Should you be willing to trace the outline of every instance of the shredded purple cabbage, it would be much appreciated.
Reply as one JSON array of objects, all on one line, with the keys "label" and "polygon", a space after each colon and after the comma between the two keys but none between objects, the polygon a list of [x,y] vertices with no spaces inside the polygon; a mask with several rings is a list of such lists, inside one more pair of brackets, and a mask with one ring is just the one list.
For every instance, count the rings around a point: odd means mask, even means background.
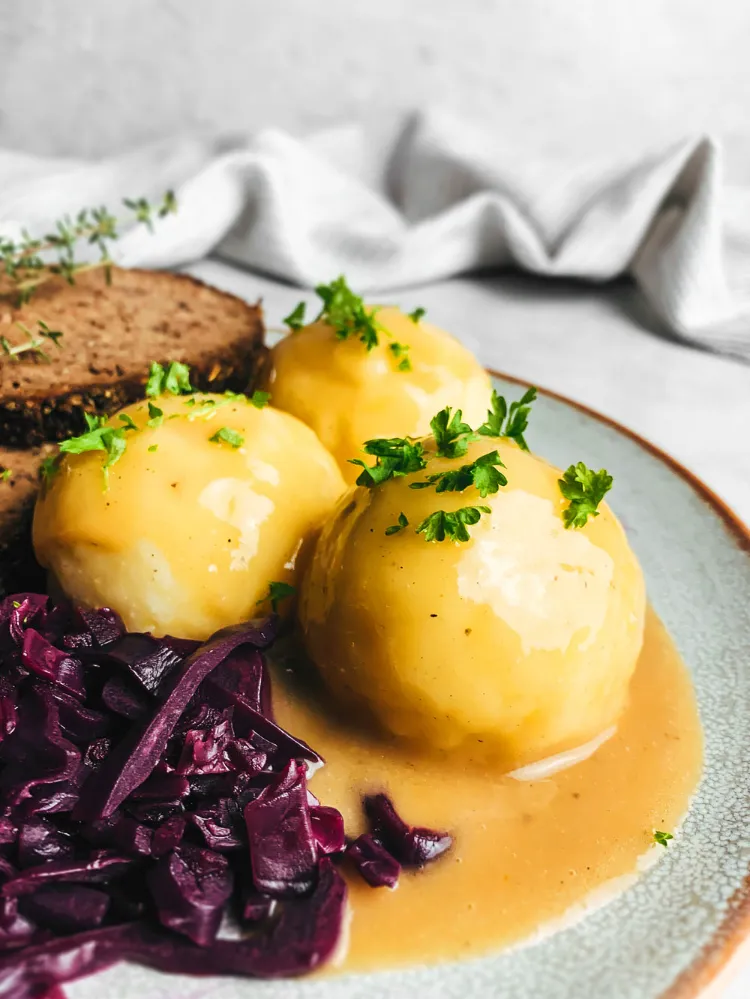
[{"label": "shredded purple cabbage", "polygon": [[374,838],[385,847],[400,864],[406,867],[420,868],[442,855],[452,846],[452,837],[448,834],[421,827],[411,827],[400,818],[389,798],[383,793],[364,797],[364,807],[372,828]]},{"label": "shredded purple cabbage", "polygon": [[[13,999],[57,995],[58,986],[126,959],[168,972],[265,977],[297,975],[313,970],[331,957],[341,937],[347,887],[333,862],[346,856],[370,884],[395,884],[401,865],[420,866],[450,846],[450,837],[403,824],[385,795],[365,799],[373,832],[346,847],[342,815],[308,792],[306,765],[323,763],[314,750],[281,728],[273,717],[270,685],[262,652],[275,638],[278,623],[275,617],[222,630],[205,643],[127,633],[119,617],[107,608],[93,611],[52,604],[45,595],[23,593],[0,600],[0,995]],[[237,939],[220,938],[223,919],[232,918],[247,935]]]},{"label": "shredded purple cabbage", "polygon": [[396,887],[401,870],[401,865],[371,834],[367,833],[361,835],[346,848],[346,855],[363,879],[373,887]]}]

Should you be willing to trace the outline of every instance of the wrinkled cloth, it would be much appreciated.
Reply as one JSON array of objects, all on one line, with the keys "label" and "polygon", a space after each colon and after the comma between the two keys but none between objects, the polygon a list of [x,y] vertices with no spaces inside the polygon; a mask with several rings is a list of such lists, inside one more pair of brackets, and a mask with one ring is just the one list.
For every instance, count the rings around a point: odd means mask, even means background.
[{"label": "wrinkled cloth", "polygon": [[[750,360],[750,196],[723,189],[720,150],[710,138],[694,138],[618,157],[567,150],[564,161],[553,154],[518,148],[487,126],[471,125],[435,111],[411,116],[399,129],[377,136],[360,127],[340,127],[301,139],[271,128],[245,139],[185,138],[154,143],[121,156],[93,162],[48,159],[0,151],[0,232],[15,237],[24,226],[36,235],[63,213],[101,204],[116,212],[122,197],[158,197],[168,187],[177,191],[178,213],[159,222],[151,235],[143,226],[127,230],[113,249],[114,259],[126,266],[176,267],[209,254],[306,287],[344,273],[356,291],[372,292],[429,282],[468,272],[513,267],[544,276],[600,282],[630,275],[640,288],[656,327],[683,340]],[[729,194],[735,200],[728,213],[723,202]]]}]

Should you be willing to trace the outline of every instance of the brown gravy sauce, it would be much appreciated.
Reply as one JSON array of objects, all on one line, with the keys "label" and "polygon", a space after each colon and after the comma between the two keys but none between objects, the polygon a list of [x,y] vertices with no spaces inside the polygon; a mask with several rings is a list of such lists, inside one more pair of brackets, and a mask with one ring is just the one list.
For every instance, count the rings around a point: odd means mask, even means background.
[{"label": "brown gravy sauce", "polygon": [[486,764],[436,761],[340,724],[292,690],[280,670],[275,678],[275,706],[280,723],[315,747],[328,762],[312,779],[312,789],[322,802],[341,809],[350,836],[365,830],[360,800],[364,792],[386,790],[407,822],[451,831],[456,839],[452,851],[422,872],[402,874],[397,890],[373,889],[347,870],[352,916],[349,947],[342,966],[348,971],[438,962],[482,955],[530,936],[615,879],[635,873],[640,857],[653,848],[653,829],[673,831],[684,814],[702,771],[702,735],[691,680],[674,644],[654,612],[649,609],[643,649],[632,685],[630,703],[614,735],[589,759],[540,781],[522,782],[489,770]]}]

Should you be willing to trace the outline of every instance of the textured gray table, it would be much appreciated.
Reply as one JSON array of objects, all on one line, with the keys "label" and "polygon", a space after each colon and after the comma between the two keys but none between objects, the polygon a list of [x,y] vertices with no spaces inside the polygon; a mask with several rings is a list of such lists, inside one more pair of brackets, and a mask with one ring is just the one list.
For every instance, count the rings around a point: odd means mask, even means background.
[{"label": "textured gray table", "polygon": [[[704,353],[671,341],[643,328],[637,294],[628,284],[599,290],[571,283],[560,284],[506,276],[495,278],[454,280],[387,296],[410,310],[420,304],[428,310],[430,320],[452,332],[476,353],[485,365],[570,397],[616,420],[662,448],[696,474],[750,525],[750,365]],[[268,326],[280,325],[281,319],[302,296],[299,290],[210,260],[189,268],[197,276],[253,302],[262,296]],[[709,995],[722,999],[746,999],[750,992],[750,944]]]}]

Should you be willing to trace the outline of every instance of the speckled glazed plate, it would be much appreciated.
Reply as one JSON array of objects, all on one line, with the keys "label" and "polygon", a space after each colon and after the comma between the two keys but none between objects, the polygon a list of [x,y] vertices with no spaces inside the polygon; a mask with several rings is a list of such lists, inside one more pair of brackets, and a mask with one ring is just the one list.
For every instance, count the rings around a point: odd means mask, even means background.
[{"label": "speckled glazed plate", "polygon": [[[646,575],[650,599],[674,638],[692,673],[705,735],[705,773],[679,838],[658,865],[601,910],[538,943],[477,961],[380,974],[266,983],[169,977],[123,966],[65,988],[70,999],[208,999],[250,999],[466,999],[580,999],[585,996],[605,996],[609,999],[695,999],[729,958],[750,927],[750,534],[705,487],[658,450],[597,415],[548,393],[540,393],[529,437],[532,449],[558,465],[567,466],[571,450],[591,467],[608,467],[617,482],[611,503],[623,520]],[[515,394],[517,388],[498,377],[497,388]]]}]

